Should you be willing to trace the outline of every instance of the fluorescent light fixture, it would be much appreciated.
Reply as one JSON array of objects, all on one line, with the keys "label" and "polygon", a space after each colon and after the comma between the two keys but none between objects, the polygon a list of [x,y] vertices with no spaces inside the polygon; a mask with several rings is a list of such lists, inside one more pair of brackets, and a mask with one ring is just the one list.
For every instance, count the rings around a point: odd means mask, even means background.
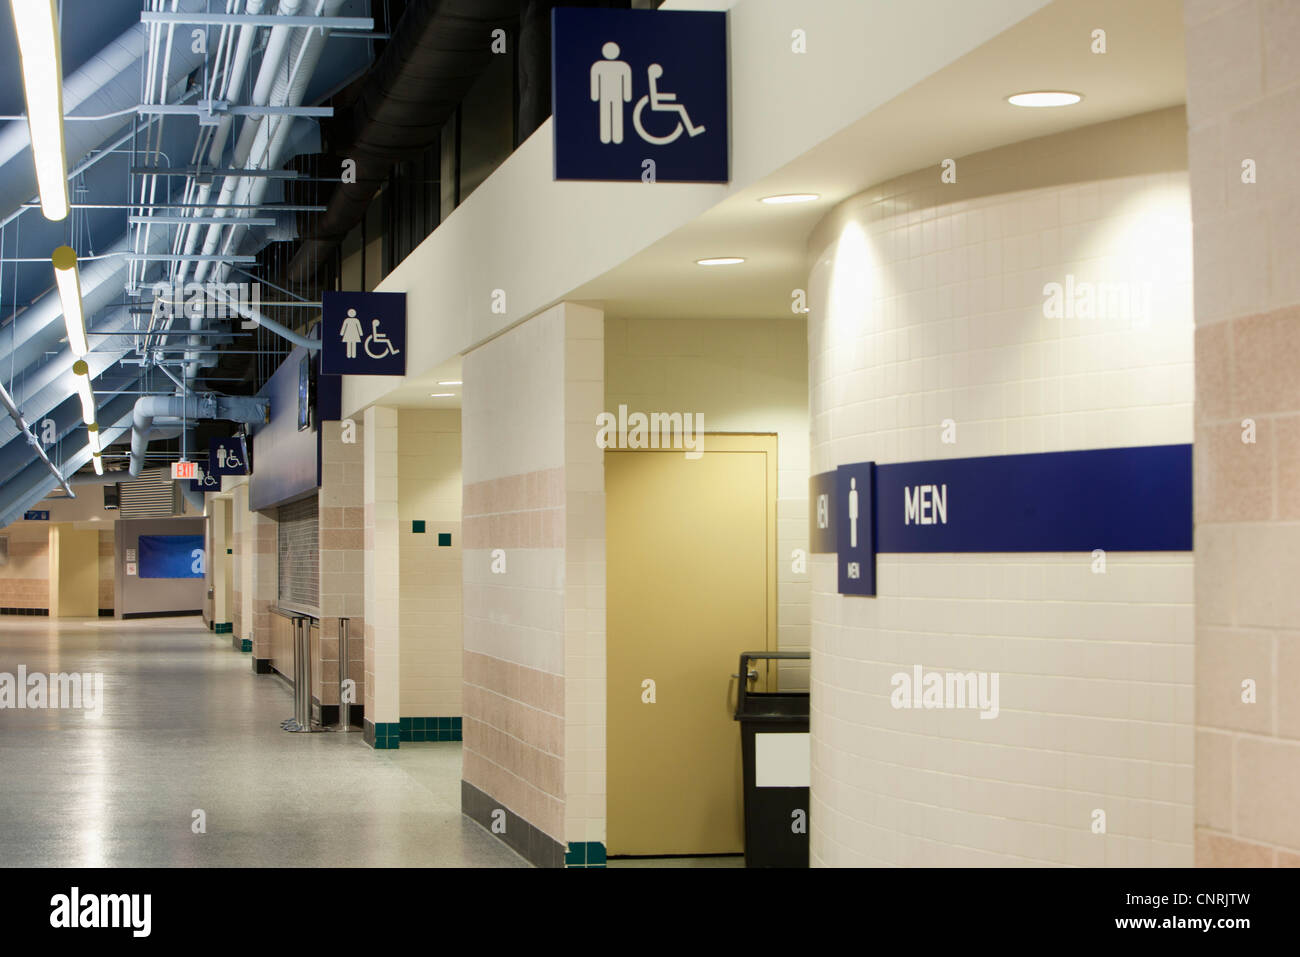
[{"label": "fluorescent light fixture", "polygon": [[463,384],[462,380],[446,380],[444,381],[439,381],[437,384],[441,386],[457,386]]},{"label": "fluorescent light fixture", "polygon": [[796,193],[792,194],[785,194],[763,197],[760,201],[765,204],[774,205],[778,205],[802,203],[815,201],[820,198],[819,194],[807,193]]},{"label": "fluorescent light fixture", "polygon": [[435,398],[446,397],[454,397],[455,393],[431,393],[430,396]]},{"label": "fluorescent light fixture", "polygon": [[697,264],[703,266],[708,266],[731,265],[743,263],[745,260],[739,257],[719,257],[715,258],[709,258],[697,260]]},{"label": "fluorescent light fixture", "polygon": [[1076,93],[1061,91],[1033,91],[1018,93],[1007,97],[1008,102],[1015,106],[1031,108],[1045,108],[1066,106],[1075,104],[1081,101],[1082,96]]},{"label": "fluorescent light fixture", "polygon": [[61,221],[68,215],[69,202],[63,120],[61,53],[55,0],[10,0],[21,59],[28,123],[38,188],[43,213],[48,220]]},{"label": "fluorescent light fixture", "polygon": [[52,262],[61,306],[63,313],[69,347],[75,357],[81,358],[90,350],[85,327],[76,252],[71,247],[64,245],[55,249],[52,255]]},{"label": "fluorescent light fixture", "polygon": [[96,413],[95,402],[90,374],[88,365],[84,359],[79,359],[74,362],[72,369],[76,378],[76,388],[81,401],[83,414],[83,421],[87,426],[96,423]]},{"label": "fluorescent light fixture", "polygon": [[98,475],[104,475],[104,469],[101,455],[98,451],[93,454],[93,462],[95,473]]},{"label": "fluorescent light fixture", "polygon": [[89,437],[89,443],[94,454],[99,455],[102,450],[100,441],[98,424],[92,423],[87,425],[87,429]]}]

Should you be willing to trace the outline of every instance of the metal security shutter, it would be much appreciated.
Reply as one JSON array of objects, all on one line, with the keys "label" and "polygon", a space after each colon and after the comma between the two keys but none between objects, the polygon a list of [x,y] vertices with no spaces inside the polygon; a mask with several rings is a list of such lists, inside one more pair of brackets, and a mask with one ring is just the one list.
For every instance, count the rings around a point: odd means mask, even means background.
[{"label": "metal security shutter", "polygon": [[179,513],[178,503],[179,491],[169,472],[158,470],[143,473],[139,478],[119,484],[120,493],[119,518],[126,519],[161,517],[170,517]]},{"label": "metal security shutter", "polygon": [[278,595],[282,602],[314,608],[319,606],[318,500],[314,495],[278,508]]}]

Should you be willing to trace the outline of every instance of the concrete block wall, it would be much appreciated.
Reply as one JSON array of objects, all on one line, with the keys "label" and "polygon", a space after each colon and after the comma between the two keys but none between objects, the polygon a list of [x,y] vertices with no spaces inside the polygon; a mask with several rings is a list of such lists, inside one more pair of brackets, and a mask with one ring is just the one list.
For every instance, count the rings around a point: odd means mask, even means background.
[{"label": "concrete block wall", "polygon": [[[464,779],[471,800],[506,810],[519,823],[506,838],[537,863],[558,864],[568,843],[604,841],[604,521],[603,456],[595,441],[595,420],[603,405],[603,317],[596,309],[561,303],[468,353],[463,362],[464,600]],[[537,835],[520,843],[519,831]]]},{"label": "concrete block wall", "polygon": [[1195,244],[1196,453],[1196,864],[1204,866],[1300,866],[1300,647],[1300,336],[1300,188],[1292,174],[1300,139],[1300,5],[1285,0],[1186,0],[1188,141]]}]

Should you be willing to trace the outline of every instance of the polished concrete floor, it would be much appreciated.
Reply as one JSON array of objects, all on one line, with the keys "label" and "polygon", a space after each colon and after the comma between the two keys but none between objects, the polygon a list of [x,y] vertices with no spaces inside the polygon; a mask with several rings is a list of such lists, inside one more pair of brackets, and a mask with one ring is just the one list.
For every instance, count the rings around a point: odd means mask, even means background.
[{"label": "polished concrete floor", "polygon": [[[460,744],[406,743],[398,751],[373,751],[355,734],[288,734],[279,725],[293,710],[287,685],[276,677],[251,675],[249,655],[232,651],[229,636],[213,636],[197,618],[118,622],[110,619],[69,621],[7,616],[0,620],[0,673],[103,672],[104,710],[101,718],[86,717],[80,710],[0,710],[0,866],[432,866],[527,867],[525,861],[459,812]],[[194,811],[205,812],[207,833],[193,833]]]}]

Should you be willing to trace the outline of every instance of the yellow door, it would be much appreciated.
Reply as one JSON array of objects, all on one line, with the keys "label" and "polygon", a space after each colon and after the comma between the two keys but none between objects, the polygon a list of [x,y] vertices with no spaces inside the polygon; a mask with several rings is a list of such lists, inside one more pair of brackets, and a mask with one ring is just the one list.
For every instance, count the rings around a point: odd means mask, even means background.
[{"label": "yellow door", "polygon": [[[775,647],[776,593],[776,437],[763,435],[705,435],[703,457],[688,461],[681,450],[609,451],[605,452],[607,584],[607,847],[613,855],[671,855],[737,853],[744,851],[740,728],[733,718],[739,653]],[[654,703],[646,703],[651,690],[644,682],[653,681]]]}]

